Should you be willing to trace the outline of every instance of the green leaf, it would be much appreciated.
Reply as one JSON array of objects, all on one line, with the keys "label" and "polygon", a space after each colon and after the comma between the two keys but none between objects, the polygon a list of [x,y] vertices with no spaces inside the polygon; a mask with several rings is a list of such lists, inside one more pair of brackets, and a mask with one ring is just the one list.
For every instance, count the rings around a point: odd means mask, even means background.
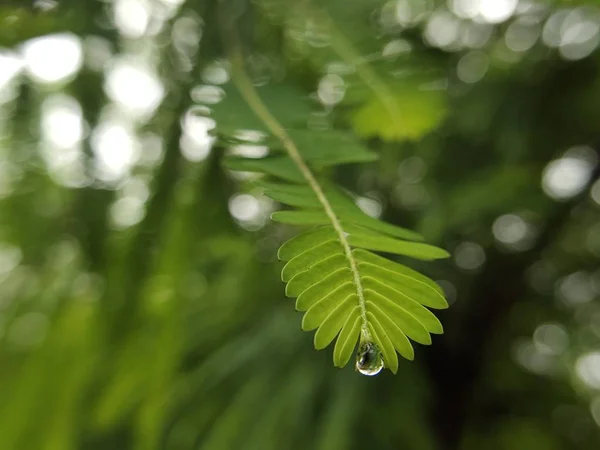
[{"label": "green leaf", "polygon": [[345,267],[347,264],[347,258],[341,253],[339,253],[320,261],[309,268],[309,269],[297,274],[290,280],[286,287],[286,295],[292,297],[296,297],[302,292],[310,286],[339,269]]},{"label": "green leaf", "polygon": [[390,253],[412,257],[418,259],[426,260],[443,259],[450,256],[448,252],[437,247],[427,244],[404,241],[390,238],[383,236],[373,236],[360,232],[349,233],[348,240],[352,246],[365,249]]},{"label": "green leaf", "polygon": [[238,157],[229,157],[224,160],[224,164],[228,169],[236,171],[256,172],[269,174],[292,182],[304,182],[303,177],[301,173],[289,159],[285,157],[277,156],[279,157],[268,157],[255,159]]},{"label": "green leaf", "polygon": [[[272,221],[293,225],[314,227],[282,244],[277,255],[286,263],[282,271],[282,280],[287,283],[285,296],[296,297],[295,308],[303,313],[302,330],[315,330],[314,343],[316,349],[323,349],[335,340],[334,365],[341,367],[347,363],[358,340],[380,348],[384,365],[395,373],[398,369],[398,353],[408,359],[414,358],[414,351],[408,339],[427,345],[432,343],[430,333],[441,333],[443,329],[439,321],[425,306],[442,308],[447,306],[441,290],[433,281],[405,267],[375,255],[368,250],[397,254],[425,260],[445,258],[450,255],[444,250],[415,240],[423,240],[420,235],[404,228],[383,222],[366,214],[359,208],[351,195],[332,184],[315,176],[314,167],[372,160],[374,155],[348,136],[338,131],[328,130],[322,132],[296,130],[290,117],[281,117],[277,113],[281,98],[271,105],[272,98],[265,94],[263,103],[260,96],[268,90],[255,90],[247,76],[238,74],[238,83],[252,113],[261,118],[272,150],[284,149],[289,156],[270,156],[258,159],[228,158],[226,164],[229,169],[264,172],[276,180],[259,182],[266,195],[294,209],[272,213]],[[230,115],[231,122],[224,129],[241,128],[264,129],[249,120],[243,106],[238,105],[240,110]],[[213,113],[218,122],[228,120],[224,106],[220,104]]]},{"label": "green leaf", "polygon": [[379,346],[381,348],[385,364],[395,375],[398,369],[398,358],[395,349],[384,328],[373,313],[367,311],[367,316],[369,320],[370,328],[376,342]]},{"label": "green leaf", "polygon": [[[332,166],[349,163],[362,163],[375,161],[379,158],[377,154],[367,149],[362,142],[357,139],[351,134],[333,129],[323,130],[289,129],[288,133],[295,143],[300,153],[306,161],[315,167],[323,167]],[[279,146],[273,146],[273,150],[281,150]]]},{"label": "green leaf", "polygon": [[398,353],[405,358],[409,360],[414,360],[414,349],[405,334],[398,325],[375,304],[372,304],[371,308],[383,327]]},{"label": "green leaf", "polygon": [[343,255],[342,249],[337,241],[331,240],[303,252],[299,255],[288,262],[284,267],[282,271],[282,281],[286,282],[293,278],[297,274],[309,268],[323,260],[334,255],[339,254]]},{"label": "green leaf", "polygon": [[343,326],[348,316],[356,305],[358,300],[356,294],[351,294],[341,301],[335,307],[320,324],[314,338],[314,345],[317,350],[323,349],[329,345],[338,334]]},{"label": "green leaf", "polygon": [[[269,134],[269,129],[248,104],[233,84],[229,84],[223,87],[224,97],[219,103],[206,105],[212,110],[210,116],[216,121],[219,135],[232,136],[240,130],[254,130]],[[260,87],[255,87],[258,94],[268,105],[272,112],[286,128],[305,128],[311,108],[308,97],[287,85],[271,83]]]},{"label": "green leaf", "polygon": [[[423,240],[422,236],[415,232],[398,226],[387,223],[367,215],[359,208],[351,197],[334,186],[323,182],[322,185],[324,193],[331,205],[333,210],[342,222],[359,225],[365,228],[399,238],[418,241]],[[315,193],[307,185],[294,185],[286,183],[262,182],[257,182],[256,185],[263,188],[265,195],[288,206],[312,209],[322,207]],[[296,223],[288,215],[276,216],[272,219],[286,223]],[[304,222],[304,224],[318,225],[328,223],[320,220],[312,222]]]},{"label": "green leaf", "polygon": [[[440,90],[426,89],[422,86],[423,82],[416,80],[397,80],[391,91],[392,97],[372,96],[353,112],[350,119],[353,127],[357,134],[366,138],[378,137],[387,141],[416,140],[432,130],[440,124],[446,114],[446,93]],[[390,101],[400,113],[390,115]]]},{"label": "green leaf", "polygon": [[357,343],[360,331],[361,319],[359,306],[355,306],[348,316],[335,344],[333,359],[334,359],[334,365],[338,367],[344,367],[348,362]]},{"label": "green leaf", "polygon": [[307,250],[336,239],[336,235],[332,227],[323,227],[303,233],[289,240],[281,246],[278,252],[278,258],[283,261],[289,261]]},{"label": "green leaf", "polygon": [[276,222],[295,225],[326,225],[330,223],[330,220],[325,212],[316,210],[303,210],[299,211],[284,211],[276,212],[271,214],[271,219]]}]

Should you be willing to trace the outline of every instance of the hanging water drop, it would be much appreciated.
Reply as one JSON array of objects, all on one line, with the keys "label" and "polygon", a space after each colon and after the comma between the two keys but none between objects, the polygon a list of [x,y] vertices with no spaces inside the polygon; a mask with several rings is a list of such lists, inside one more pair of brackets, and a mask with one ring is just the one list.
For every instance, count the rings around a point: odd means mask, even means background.
[{"label": "hanging water drop", "polygon": [[362,374],[368,376],[373,376],[378,374],[384,368],[384,364],[381,352],[378,346],[371,342],[362,342],[359,347],[356,357],[356,369]]}]

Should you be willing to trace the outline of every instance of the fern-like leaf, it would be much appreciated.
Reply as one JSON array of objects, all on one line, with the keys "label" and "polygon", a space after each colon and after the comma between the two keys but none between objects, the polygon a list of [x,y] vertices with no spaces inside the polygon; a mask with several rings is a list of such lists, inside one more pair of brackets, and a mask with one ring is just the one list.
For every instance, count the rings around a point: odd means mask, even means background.
[{"label": "fern-like leaf", "polygon": [[[426,308],[444,308],[448,306],[441,290],[432,280],[407,267],[372,253],[381,252],[428,260],[449,257],[445,250],[421,242],[421,236],[414,232],[376,219],[365,214],[347,193],[318,177],[318,168],[343,163],[369,161],[375,156],[350,136],[338,131],[295,130],[296,123],[287,123],[285,114],[278,120],[269,107],[269,98],[276,98],[275,106],[286,102],[286,110],[299,111],[294,104],[301,97],[292,95],[289,100],[282,98],[282,89],[275,87],[279,95],[274,95],[271,86],[256,88],[246,74],[238,43],[227,41],[235,35],[234,26],[228,26],[224,37],[229,47],[233,80],[238,90],[213,107],[212,113],[220,131],[246,127],[247,122],[267,133],[276,154],[257,159],[234,157],[225,161],[229,169],[267,173],[274,181],[260,182],[265,195],[292,209],[273,213],[272,220],[312,228],[284,243],[277,255],[286,263],[282,271],[282,279],[286,284],[286,296],[296,297],[296,310],[304,312],[302,328],[307,331],[315,330],[314,347],[321,350],[336,340],[333,355],[334,364],[339,367],[346,366],[358,342],[357,367],[363,374],[377,374],[384,365],[396,374],[398,367],[397,353],[411,361],[415,356],[410,340],[427,345],[431,343],[430,334],[443,333],[441,322]],[[286,154],[277,154],[278,149],[284,150]],[[227,113],[233,106],[235,114]]]}]

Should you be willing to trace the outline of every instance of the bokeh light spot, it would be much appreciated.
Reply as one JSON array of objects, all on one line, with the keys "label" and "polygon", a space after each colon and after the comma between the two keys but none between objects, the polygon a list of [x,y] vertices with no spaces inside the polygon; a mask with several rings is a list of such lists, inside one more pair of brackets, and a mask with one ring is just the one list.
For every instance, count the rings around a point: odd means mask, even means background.
[{"label": "bokeh light spot", "polygon": [[105,121],[98,126],[94,131],[92,135],[92,146],[96,155],[97,165],[97,176],[106,181],[117,181],[127,174],[139,157],[139,149],[137,140],[134,134],[126,124],[118,121]]},{"label": "bokeh light spot", "polygon": [[486,258],[484,250],[479,244],[472,242],[464,242],[459,244],[455,250],[454,255],[455,262],[457,266],[465,270],[472,271],[479,269],[484,263]]},{"label": "bokeh light spot", "polygon": [[370,197],[359,197],[355,200],[358,207],[366,214],[372,217],[378,218],[381,216],[383,208],[381,202],[374,198]]},{"label": "bokeh light spot", "polygon": [[544,191],[548,196],[557,200],[561,200],[568,199],[580,193],[588,182],[593,168],[592,164],[588,161],[582,158],[566,156],[565,157],[552,161],[547,165],[544,171],[542,181],[542,186]]},{"label": "bokeh light spot", "polygon": [[533,335],[533,342],[536,348],[540,353],[550,355],[559,355],[565,352],[569,344],[569,337],[566,330],[563,326],[556,324],[549,323],[547,324],[543,324],[537,327]]},{"label": "bokeh light spot", "polygon": [[73,75],[80,69],[83,59],[81,42],[77,36],[65,33],[61,34],[48,35],[32,39],[24,43],[22,47],[22,52],[28,72],[33,79],[41,83],[55,83],[63,80]]},{"label": "bokeh light spot", "polygon": [[480,51],[471,51],[462,56],[457,65],[457,75],[463,82],[471,84],[480,81],[485,75],[489,66],[489,60],[486,54]]},{"label": "bokeh light spot", "polygon": [[114,21],[116,26],[123,35],[132,38],[137,38],[143,36],[146,31],[150,19],[151,9],[147,0],[115,0],[114,7]]},{"label": "bokeh light spot", "polygon": [[581,355],[577,360],[575,366],[576,373],[583,382],[591,388],[600,389],[600,352],[594,351]]},{"label": "bokeh light spot", "polygon": [[162,100],[164,95],[164,89],[162,84],[153,71],[147,64],[122,59],[113,63],[107,72],[105,83],[105,89],[107,94],[114,102],[123,107],[126,111],[135,116],[145,116],[151,114],[158,106]]}]

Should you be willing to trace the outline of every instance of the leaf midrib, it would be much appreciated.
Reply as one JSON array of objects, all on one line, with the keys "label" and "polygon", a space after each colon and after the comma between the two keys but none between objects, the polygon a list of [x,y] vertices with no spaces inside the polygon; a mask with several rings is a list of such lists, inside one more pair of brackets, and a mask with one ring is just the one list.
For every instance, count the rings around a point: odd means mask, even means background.
[{"label": "leaf midrib", "polygon": [[[246,72],[242,54],[239,49],[239,45],[234,45],[229,48],[232,67],[232,80],[251,109],[264,124],[267,128],[280,142],[315,194],[329,219],[342,247],[351,271],[360,309],[362,338],[371,342],[372,338],[369,328],[366,305],[363,288],[357,262],[352,253],[352,249],[348,241],[346,232],[316,178],[302,157],[294,142],[280,123],[271,113],[260,97]],[[235,36],[235,31],[230,28],[229,32]]]}]

